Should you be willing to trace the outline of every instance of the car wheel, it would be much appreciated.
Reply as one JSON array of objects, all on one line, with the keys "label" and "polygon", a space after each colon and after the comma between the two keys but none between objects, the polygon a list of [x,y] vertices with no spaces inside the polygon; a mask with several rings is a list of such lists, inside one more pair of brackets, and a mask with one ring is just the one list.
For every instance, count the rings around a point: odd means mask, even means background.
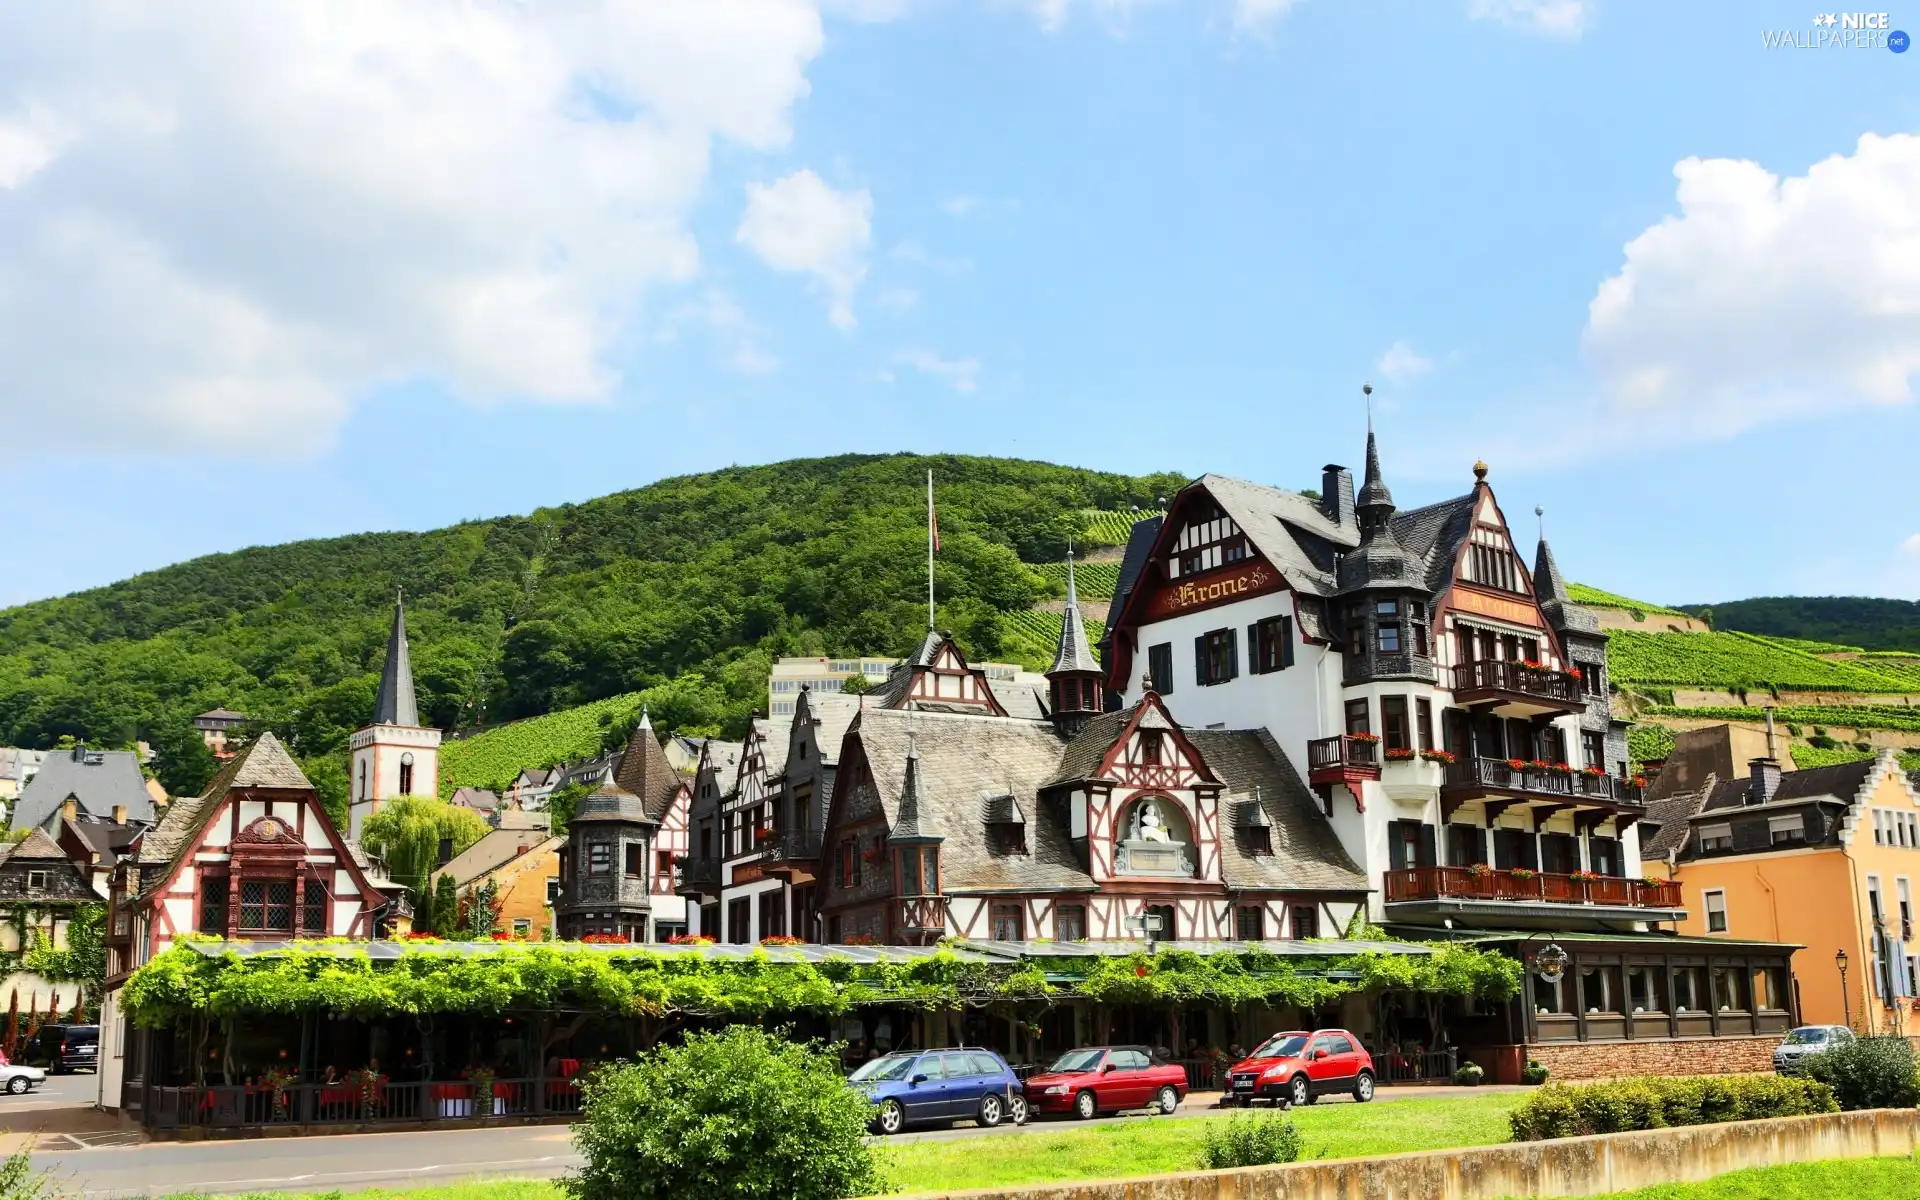
[{"label": "car wheel", "polygon": [[1371,1072],[1361,1071],[1356,1078],[1353,1094],[1354,1100],[1359,1103],[1369,1102],[1374,1096],[1375,1081]]},{"label": "car wheel", "polygon": [[1083,1090],[1076,1097],[1074,1103],[1074,1114],[1077,1119],[1084,1120],[1090,1120],[1098,1115],[1098,1107],[1096,1097],[1092,1091]]},{"label": "car wheel", "polygon": [[1308,1078],[1304,1075],[1297,1075],[1290,1081],[1288,1099],[1292,1106],[1304,1106],[1312,1104],[1314,1100],[1314,1095]]},{"label": "car wheel", "polygon": [[1015,1094],[1009,1101],[1009,1115],[1014,1125],[1019,1126],[1027,1124],[1031,1118],[1031,1109],[1023,1094]]},{"label": "car wheel", "polygon": [[1156,1106],[1163,1115],[1172,1115],[1177,1111],[1179,1099],[1176,1089],[1171,1086],[1163,1086],[1158,1092],[1156,1098]]},{"label": "car wheel", "polygon": [[7,1094],[18,1095],[28,1091],[30,1084],[27,1078],[23,1076],[13,1076],[7,1080],[6,1087]]},{"label": "car wheel", "polygon": [[981,1098],[977,1116],[979,1125],[986,1128],[992,1128],[1000,1125],[1005,1117],[1004,1102],[998,1093],[989,1093]]},{"label": "car wheel", "polygon": [[889,1099],[881,1103],[874,1121],[875,1130],[884,1135],[892,1135],[901,1132],[905,1124],[904,1109],[897,1100]]}]

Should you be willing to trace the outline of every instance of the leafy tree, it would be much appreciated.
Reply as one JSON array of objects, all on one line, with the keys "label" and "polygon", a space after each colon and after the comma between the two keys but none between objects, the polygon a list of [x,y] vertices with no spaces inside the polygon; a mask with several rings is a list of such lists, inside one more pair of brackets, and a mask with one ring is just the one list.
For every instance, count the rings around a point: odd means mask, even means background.
[{"label": "leafy tree", "polygon": [[451,839],[453,854],[458,854],[476,842],[489,831],[485,820],[472,810],[427,797],[399,797],[389,801],[365,820],[360,839],[370,852],[382,856],[393,879],[418,893],[424,891],[430,876],[439,863],[438,855],[441,839]]},{"label": "leafy tree", "polygon": [[732,1026],[718,1033],[691,1033],[683,1045],[660,1048],[638,1062],[603,1067],[585,1082],[582,1115],[573,1135],[586,1165],[561,1184],[572,1200],[664,1200],[686,1196],[734,1197],[740,1200],[839,1200],[888,1190],[880,1160],[865,1136],[872,1109],[863,1096],[846,1085],[833,1050],[753,1027]]},{"label": "leafy tree", "polygon": [[85,904],[75,908],[67,924],[67,947],[57,950],[44,933],[36,932],[22,960],[23,967],[55,983],[80,983],[84,995],[96,1003],[103,994],[106,965],[104,935],[106,910],[104,904]]},{"label": "leafy tree", "polygon": [[185,722],[168,722],[151,729],[146,738],[155,755],[155,775],[171,797],[192,797],[201,795],[217,770],[218,762],[199,730]]},{"label": "leafy tree", "polygon": [[467,939],[476,941],[488,939],[498,930],[498,920],[501,903],[497,885],[492,878],[488,878],[470,890],[462,902],[464,913],[461,932]]},{"label": "leafy tree", "polygon": [[431,908],[431,929],[440,936],[452,938],[458,936],[459,916],[457,890],[451,876],[442,874],[437,880],[434,887]]},{"label": "leafy tree", "polygon": [[848,676],[842,685],[840,690],[842,694],[866,694],[872,690],[872,685],[863,673],[855,673]]},{"label": "leafy tree", "polygon": [[318,795],[324,809],[342,837],[347,836],[350,828],[349,789],[350,781],[346,762],[339,754],[301,759],[299,765]]}]

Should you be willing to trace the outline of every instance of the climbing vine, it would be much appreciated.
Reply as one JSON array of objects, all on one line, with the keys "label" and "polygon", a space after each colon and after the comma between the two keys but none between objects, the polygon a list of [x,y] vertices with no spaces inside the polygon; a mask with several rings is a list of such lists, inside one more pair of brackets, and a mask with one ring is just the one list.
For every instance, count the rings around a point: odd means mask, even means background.
[{"label": "climbing vine", "polygon": [[1150,955],[1033,957],[1014,963],[972,960],[944,951],[912,960],[876,962],[834,957],[819,961],[777,961],[762,951],[740,959],[636,949],[610,952],[567,943],[510,944],[480,955],[421,947],[377,964],[361,951],[340,952],[329,942],[311,942],[271,955],[209,954],[192,945],[179,944],[142,967],[127,982],[120,1004],[141,1026],[156,1027],[188,1014],[215,1016],[335,1011],[358,1016],[544,1010],[650,1017],[685,1015],[750,1018],[779,1013],[838,1013],[863,1004],[886,1002],[932,1009],[1009,999],[1170,1005],[1197,1002],[1319,1006],[1377,986],[1504,999],[1518,990],[1519,965],[1496,953],[1455,945],[1435,946],[1429,956],[1370,953],[1302,959],[1259,952],[1205,955],[1171,949]]}]

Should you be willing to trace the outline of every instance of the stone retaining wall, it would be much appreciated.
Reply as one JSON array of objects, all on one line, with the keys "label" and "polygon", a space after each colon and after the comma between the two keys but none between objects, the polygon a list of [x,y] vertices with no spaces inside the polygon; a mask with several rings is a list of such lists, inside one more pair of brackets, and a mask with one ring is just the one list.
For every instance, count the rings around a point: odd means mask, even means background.
[{"label": "stone retaining wall", "polygon": [[1593,1196],[1673,1182],[1696,1182],[1733,1170],[1819,1160],[1911,1155],[1920,1145],[1920,1111],[1873,1110],[1858,1112],[1709,1125],[1414,1154],[1017,1188],[923,1194],[913,1200],[1294,1200],[1488,1200],[1516,1196]]},{"label": "stone retaining wall", "polygon": [[1690,1038],[1630,1041],[1547,1043],[1526,1047],[1529,1057],[1550,1069],[1550,1079],[1561,1082],[1629,1076],[1730,1074],[1772,1072],[1772,1054],[1783,1038],[1773,1035],[1747,1038]]}]

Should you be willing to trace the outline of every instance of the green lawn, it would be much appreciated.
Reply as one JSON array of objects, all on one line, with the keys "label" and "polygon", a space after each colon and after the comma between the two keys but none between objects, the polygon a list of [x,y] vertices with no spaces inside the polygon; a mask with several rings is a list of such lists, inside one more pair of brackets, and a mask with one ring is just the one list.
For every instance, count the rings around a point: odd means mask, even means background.
[{"label": "green lawn", "polygon": [[1920,1164],[1909,1158],[1882,1158],[1811,1163],[1733,1172],[1702,1183],[1662,1185],[1626,1193],[1617,1193],[1597,1200],[1837,1200],[1842,1197],[1873,1197],[1877,1200],[1915,1200],[1920,1197]]},{"label": "green lawn", "polygon": [[[1084,1130],[1062,1122],[1047,1131],[981,1139],[915,1143],[893,1147],[896,1179],[907,1193],[1155,1174],[1195,1169],[1205,1124],[1220,1118],[1171,1119],[1137,1118]],[[1527,1096],[1521,1092],[1471,1097],[1316,1106],[1291,1113],[1303,1134],[1303,1157],[1341,1158],[1504,1142],[1510,1137],[1505,1114]]]}]

